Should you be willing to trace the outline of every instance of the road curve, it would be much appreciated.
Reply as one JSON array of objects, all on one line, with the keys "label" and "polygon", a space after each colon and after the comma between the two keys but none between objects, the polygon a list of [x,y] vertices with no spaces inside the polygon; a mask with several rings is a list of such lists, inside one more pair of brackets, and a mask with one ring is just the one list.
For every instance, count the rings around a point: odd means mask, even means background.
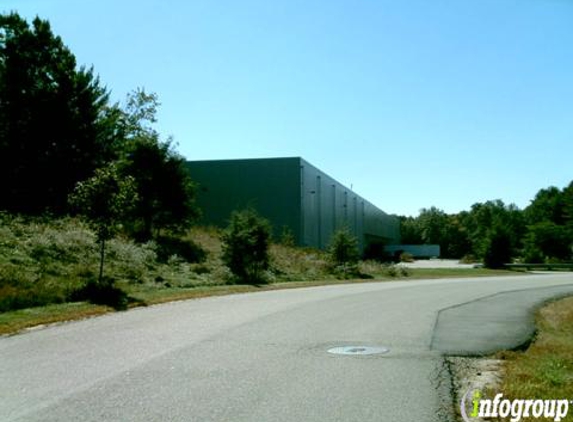
[{"label": "road curve", "polygon": [[[522,306],[530,314],[531,308],[548,297],[548,287],[552,295],[573,294],[573,274],[557,274],[479,279],[459,279],[353,284],[245,294],[186,301],[128,311],[61,325],[0,339],[0,421],[202,421],[263,422],[286,421],[448,421],[449,388],[436,333],[442,316],[450,328],[440,333],[458,330],[460,336],[468,336],[462,324],[475,324],[470,333],[475,334],[476,318],[489,315],[487,305],[503,309],[499,301],[485,299],[502,295],[515,298],[507,306]],[[490,344],[496,344],[496,328],[505,333],[513,328],[511,324],[485,324]],[[472,310],[472,318],[463,318],[462,304],[485,303],[479,312]],[[386,347],[390,352],[383,354],[359,355],[362,346]],[[342,346],[357,346],[350,355],[331,354],[328,350]],[[444,317],[448,309],[457,309],[458,317]],[[458,339],[455,347],[465,344]],[[523,292],[516,296],[509,292]]]}]

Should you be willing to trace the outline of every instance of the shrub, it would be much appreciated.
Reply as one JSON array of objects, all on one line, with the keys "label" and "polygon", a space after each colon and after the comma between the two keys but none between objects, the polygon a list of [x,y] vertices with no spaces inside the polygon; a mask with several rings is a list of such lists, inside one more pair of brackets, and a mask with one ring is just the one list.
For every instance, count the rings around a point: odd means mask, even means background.
[{"label": "shrub", "polygon": [[[77,300],[89,300],[88,295],[79,292],[85,290],[87,282],[97,280],[97,266],[98,262],[96,236],[79,219],[65,218],[55,220],[48,218],[27,218],[5,215],[0,215],[0,312]],[[157,263],[153,243],[139,245],[121,238],[115,238],[108,242],[108,274],[118,281],[143,281],[147,278],[152,279]],[[109,297],[120,297],[122,293],[106,287]],[[122,300],[110,299],[109,304],[118,308],[122,307]]]},{"label": "shrub", "polygon": [[500,228],[494,228],[487,238],[485,246],[484,261],[485,267],[494,269],[503,268],[504,264],[511,262],[511,239],[508,232],[504,229]]},{"label": "shrub", "polygon": [[565,261],[571,259],[571,235],[564,227],[551,222],[545,221],[529,226],[527,235],[525,237],[525,254],[532,259],[543,260],[547,257],[560,259]]},{"label": "shrub", "polygon": [[389,265],[387,269],[386,270],[387,275],[390,277],[395,277],[399,276],[399,271],[396,265]]},{"label": "shrub", "polygon": [[472,254],[466,254],[461,258],[459,262],[463,264],[474,264],[477,262],[477,258]]},{"label": "shrub", "polygon": [[154,242],[150,242],[143,244],[138,244],[128,240],[116,238],[109,241],[107,249],[108,263],[108,270],[111,276],[118,280],[122,279],[126,279],[130,281],[143,282],[151,272],[157,265],[157,254],[155,250],[156,246]]},{"label": "shrub", "polygon": [[264,275],[265,271],[269,269],[269,247],[271,235],[271,231],[270,226],[267,220],[261,217],[252,209],[232,212],[229,225],[223,234],[222,239],[222,258],[224,263],[228,267],[239,283],[252,284],[257,284],[265,281]]},{"label": "shrub", "polygon": [[273,244],[270,249],[270,254],[272,265],[272,270],[274,274],[279,280],[286,281],[297,281],[323,279],[328,277],[331,273],[325,252],[317,250],[308,249],[286,246],[283,244]]},{"label": "shrub", "polygon": [[200,263],[205,261],[207,253],[202,247],[194,242],[190,239],[184,239],[172,236],[160,236],[155,239],[157,257],[159,261],[165,263],[171,256],[176,255],[188,263]]},{"label": "shrub", "polygon": [[375,260],[379,262],[386,262],[391,261],[392,257],[385,249],[385,244],[382,242],[370,242],[366,247],[364,251],[363,258],[365,260]]},{"label": "shrub", "polygon": [[78,287],[79,281],[75,270],[82,266],[86,255],[83,251],[84,247],[94,246],[93,239],[77,221],[69,219],[56,220],[49,224],[39,218],[25,218],[6,215],[0,216],[0,312],[63,302],[67,300],[71,291]]},{"label": "shrub", "polygon": [[330,261],[334,267],[335,272],[340,272],[346,276],[357,273],[358,269],[357,267],[360,256],[358,248],[358,240],[345,228],[335,232],[332,237],[328,252]]},{"label": "shrub", "polygon": [[285,246],[290,247],[294,247],[296,242],[295,241],[295,237],[291,229],[287,226],[283,226],[282,231],[280,237],[279,243]]},{"label": "shrub", "polygon": [[524,251],[523,256],[523,261],[526,263],[543,263],[545,259],[543,252],[537,247],[533,245],[527,245]]},{"label": "shrub", "polygon": [[113,279],[105,277],[101,280],[97,281],[93,279],[87,282],[84,287],[76,291],[71,295],[71,299],[75,301],[88,301],[95,304],[102,305],[106,305],[112,307],[117,310],[126,310],[129,302],[128,295],[118,287],[114,286]]},{"label": "shrub", "polygon": [[414,258],[413,255],[407,252],[403,252],[400,256],[400,262],[407,262],[409,263],[414,262]]},{"label": "shrub", "polygon": [[334,233],[331,242],[329,249],[329,255],[332,262],[338,265],[352,264],[356,264],[359,260],[358,242],[355,236],[354,236],[346,229],[341,229]]},{"label": "shrub", "polygon": [[4,312],[8,311],[38,306],[42,306],[54,303],[63,303],[66,299],[66,292],[43,285],[35,286],[25,286],[0,283],[0,312]]}]

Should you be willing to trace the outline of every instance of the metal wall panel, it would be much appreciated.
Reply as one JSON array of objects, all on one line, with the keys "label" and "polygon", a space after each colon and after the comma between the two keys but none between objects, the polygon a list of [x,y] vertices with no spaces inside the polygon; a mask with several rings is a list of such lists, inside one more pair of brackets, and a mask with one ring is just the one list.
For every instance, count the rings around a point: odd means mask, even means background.
[{"label": "metal wall panel", "polygon": [[299,174],[300,158],[272,158],[268,159],[193,161],[187,162],[192,180],[198,184],[197,202],[202,211],[202,217],[200,224],[225,227],[232,211],[251,207],[271,222],[275,238],[279,239],[284,227],[291,231],[297,243],[301,242],[300,235],[300,179]]},{"label": "metal wall panel", "polygon": [[198,203],[203,212],[202,224],[226,226],[231,211],[251,206],[270,221],[273,226],[275,238],[278,239],[284,228],[290,230],[299,245],[323,249],[327,248],[335,231],[346,226],[358,239],[361,251],[370,242],[382,241],[386,243],[399,243],[400,238],[398,218],[385,213],[334,179],[301,158],[291,158],[204,161],[188,162],[191,178],[199,184]]},{"label": "metal wall panel", "polygon": [[345,227],[358,238],[361,251],[366,245],[366,241],[382,241],[388,243],[395,243],[400,241],[398,217],[388,215],[367,201],[351,190],[301,158],[301,171],[302,239],[304,245],[324,249],[329,245],[332,235],[336,230]]}]

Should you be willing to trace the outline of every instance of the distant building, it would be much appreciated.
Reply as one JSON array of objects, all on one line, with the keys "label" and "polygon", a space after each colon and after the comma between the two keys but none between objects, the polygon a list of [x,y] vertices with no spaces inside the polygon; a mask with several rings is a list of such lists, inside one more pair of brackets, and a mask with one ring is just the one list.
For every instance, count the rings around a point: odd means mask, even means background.
[{"label": "distant building", "polygon": [[198,185],[198,203],[203,212],[201,224],[225,227],[232,211],[251,207],[271,222],[276,240],[286,231],[292,235],[297,245],[325,249],[328,245],[334,232],[339,228],[346,227],[358,238],[361,250],[373,243],[396,244],[400,242],[399,218],[387,214],[329,176],[299,157],[283,158],[200,161],[189,161],[188,165],[192,178]]},{"label": "distant building", "polygon": [[401,244],[399,245],[387,245],[385,248],[386,252],[393,256],[398,256],[402,253],[407,253],[411,255],[417,259],[423,259],[436,258],[440,257],[441,253],[440,249],[440,245],[436,244],[414,245],[405,245]]}]

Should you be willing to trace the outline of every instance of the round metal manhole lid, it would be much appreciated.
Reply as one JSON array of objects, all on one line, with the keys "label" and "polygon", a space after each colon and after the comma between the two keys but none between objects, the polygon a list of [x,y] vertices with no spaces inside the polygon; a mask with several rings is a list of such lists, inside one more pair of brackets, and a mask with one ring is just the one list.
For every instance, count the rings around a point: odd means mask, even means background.
[{"label": "round metal manhole lid", "polygon": [[389,349],[385,347],[375,346],[341,346],[339,347],[335,347],[328,350],[328,353],[342,355],[349,355],[356,356],[365,355],[384,354],[389,352]]}]

